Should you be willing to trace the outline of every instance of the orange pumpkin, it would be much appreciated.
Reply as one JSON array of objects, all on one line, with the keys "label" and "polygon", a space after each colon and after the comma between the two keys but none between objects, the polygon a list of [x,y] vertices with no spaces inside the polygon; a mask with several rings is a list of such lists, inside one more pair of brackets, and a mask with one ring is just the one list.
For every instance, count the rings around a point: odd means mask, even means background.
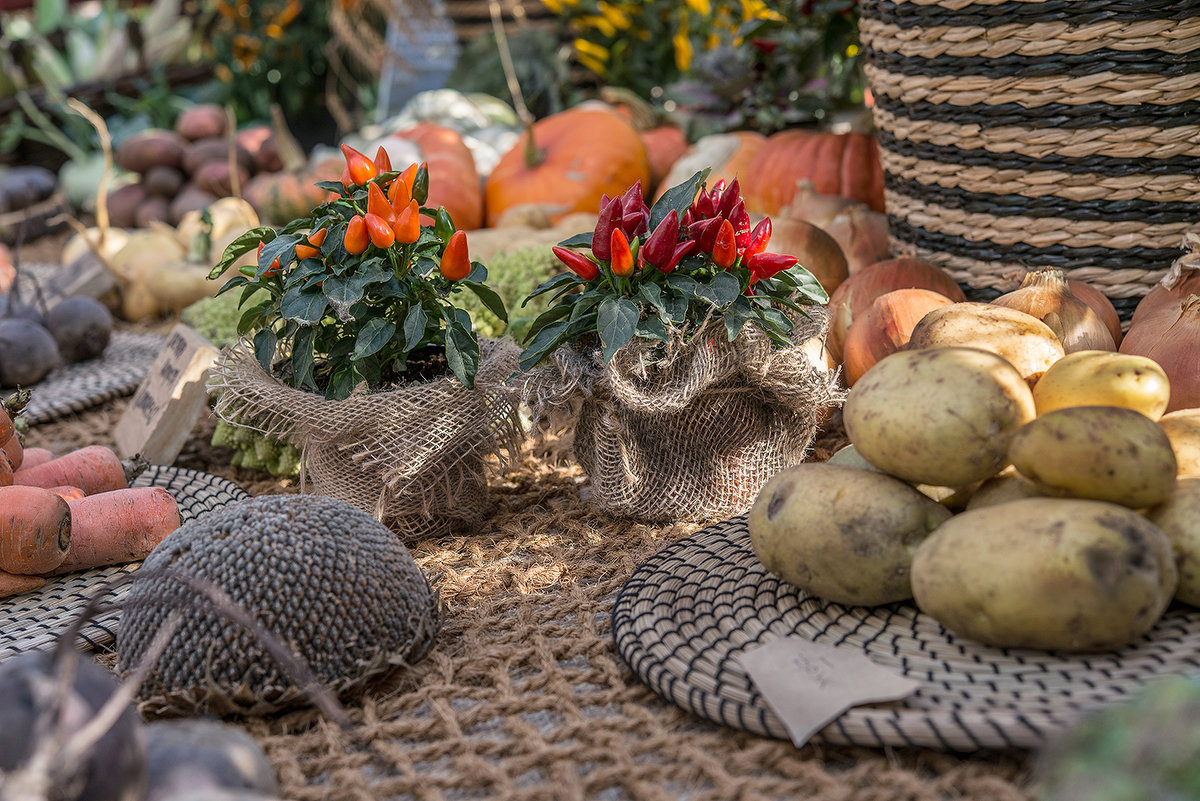
[{"label": "orange pumpkin", "polygon": [[573,212],[598,212],[602,194],[620,195],[639,179],[648,188],[650,173],[646,150],[637,132],[627,120],[614,112],[598,109],[569,109],[540,120],[503,156],[487,179],[485,187],[486,216],[489,226],[494,226],[507,209],[522,205],[541,206],[552,223]]},{"label": "orange pumpkin", "polygon": [[764,135],[751,131],[735,131],[730,133],[713,135],[702,137],[678,158],[665,178],[659,183],[656,198],[662,195],[666,190],[687,180],[696,172],[706,168],[711,170],[707,180],[709,188],[723,179],[728,185],[735,177],[739,178],[739,185],[743,184],[750,163],[766,139]]},{"label": "orange pumpkin", "polygon": [[[476,166],[470,150],[463,141],[461,134],[454,129],[423,121],[397,135],[418,144],[429,170],[429,193],[426,206],[434,208],[444,206],[459,230],[473,230],[482,227],[484,198]],[[395,169],[403,169],[408,165],[392,164]]]},{"label": "orange pumpkin", "polygon": [[742,194],[750,211],[773,216],[791,202],[797,191],[797,181],[809,180],[818,193],[845,197],[865,203],[876,212],[884,212],[883,175],[877,144],[873,137],[859,133],[831,134],[792,129],[773,134],[762,144],[741,177]]},{"label": "orange pumpkin", "polygon": [[676,125],[662,125],[639,133],[646,149],[651,173],[651,186],[657,187],[669,172],[672,166],[689,147],[688,139],[682,128]]}]

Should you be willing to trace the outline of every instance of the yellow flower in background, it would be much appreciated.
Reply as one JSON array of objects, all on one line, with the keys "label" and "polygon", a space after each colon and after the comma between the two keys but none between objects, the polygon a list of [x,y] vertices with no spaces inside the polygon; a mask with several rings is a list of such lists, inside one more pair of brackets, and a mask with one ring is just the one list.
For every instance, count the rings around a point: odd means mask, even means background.
[{"label": "yellow flower in background", "polygon": [[703,16],[707,16],[711,14],[711,6],[709,0],[685,0],[687,7],[699,14]]},{"label": "yellow flower in background", "polygon": [[617,30],[605,17],[597,15],[586,15],[579,18],[579,23],[586,27],[594,29],[606,37],[611,38],[616,36]]},{"label": "yellow flower in background", "polygon": [[608,48],[582,38],[576,38],[573,43],[579,62],[587,69],[597,74],[603,74],[609,57]]},{"label": "yellow flower in background", "polygon": [[632,24],[629,15],[622,9],[615,6],[610,3],[601,1],[597,7],[600,13],[615,29],[620,30],[626,29]]},{"label": "yellow flower in background", "polygon": [[687,70],[691,63],[693,55],[693,48],[688,34],[687,19],[686,15],[680,15],[680,26],[672,38],[676,66],[681,72]]},{"label": "yellow flower in background", "polygon": [[769,8],[764,0],[741,0],[743,21],[756,20],[766,20],[778,22],[785,22],[786,18],[773,9]]},{"label": "yellow flower in background", "polygon": [[542,0],[542,4],[553,13],[557,14],[563,12],[563,3],[558,0]]}]

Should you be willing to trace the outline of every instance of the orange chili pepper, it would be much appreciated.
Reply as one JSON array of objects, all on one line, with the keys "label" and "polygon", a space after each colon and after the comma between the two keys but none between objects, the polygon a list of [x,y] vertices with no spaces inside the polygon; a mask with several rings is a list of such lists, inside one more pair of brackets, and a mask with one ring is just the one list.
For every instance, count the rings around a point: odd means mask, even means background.
[{"label": "orange chili pepper", "polygon": [[396,214],[393,208],[386,197],[383,191],[377,183],[370,183],[368,186],[368,198],[367,209],[368,213],[381,218],[390,225],[394,222]]},{"label": "orange chili pepper", "polygon": [[401,244],[409,244],[417,241],[421,233],[419,205],[415,200],[410,200],[407,206],[403,208],[392,223],[392,229],[395,235],[395,241]]},{"label": "orange chili pepper", "polygon": [[626,277],[633,273],[635,265],[632,250],[625,234],[619,227],[612,229],[610,236],[611,254],[610,266],[614,274],[621,277]]},{"label": "orange chili pepper", "polygon": [[718,230],[712,253],[712,257],[715,264],[722,269],[727,269],[733,264],[737,257],[736,237],[733,225],[727,220],[723,220]]},{"label": "orange chili pepper", "polygon": [[443,276],[449,280],[456,281],[464,279],[471,272],[471,264],[468,251],[468,244],[465,232],[460,230],[454,232],[447,243],[440,262],[440,270]]},{"label": "orange chili pepper", "polygon": [[355,185],[365,184],[377,175],[377,169],[374,163],[363,154],[346,144],[342,144],[341,149],[345,157],[350,178]]},{"label": "orange chili pepper", "polygon": [[315,232],[311,233],[307,238],[295,246],[295,251],[297,258],[301,260],[320,256],[320,247],[323,243],[327,235],[327,228],[323,227]]},{"label": "orange chili pepper", "polygon": [[348,253],[356,255],[363,253],[366,249],[370,241],[365,220],[362,216],[356,215],[348,222],[343,242],[343,246]]},{"label": "orange chili pepper", "polygon": [[392,171],[392,167],[389,155],[381,144],[377,150],[373,162],[376,168],[378,175]]},{"label": "orange chili pepper", "polygon": [[386,220],[372,213],[365,214],[365,224],[371,243],[380,248],[388,248],[394,243],[395,239],[394,234],[390,226]]},{"label": "orange chili pepper", "polygon": [[396,177],[388,188],[387,197],[395,214],[398,215],[405,209],[411,199],[411,190],[410,186],[404,179],[404,174]]}]

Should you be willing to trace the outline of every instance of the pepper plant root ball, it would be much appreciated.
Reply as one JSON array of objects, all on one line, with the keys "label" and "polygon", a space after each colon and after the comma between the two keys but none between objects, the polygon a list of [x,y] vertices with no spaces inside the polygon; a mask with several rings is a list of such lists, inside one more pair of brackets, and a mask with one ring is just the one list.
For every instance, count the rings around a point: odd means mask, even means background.
[{"label": "pepper plant root ball", "polygon": [[863,458],[885,472],[911,482],[960,488],[993,476],[1007,465],[1009,442],[1020,427],[1034,418],[1035,409],[1031,391],[1019,372],[1009,362],[994,353],[973,348],[949,347],[896,352],[882,359],[863,375],[850,391],[842,413],[847,435]]},{"label": "pepper plant root ball", "polygon": [[214,585],[296,653],[322,683],[341,698],[354,694],[372,677],[418,660],[428,651],[441,626],[441,601],[398,537],[370,515],[343,502],[322,496],[255,496],[184,524],[159,544],[143,564],[129,592],[118,637],[118,668],[123,674],[136,667],[155,634],[175,609],[183,612],[182,623],[139,691],[143,710],[151,714],[260,714],[309,702],[307,695],[293,684],[256,636],[215,609],[209,600],[162,569],[194,576]]}]

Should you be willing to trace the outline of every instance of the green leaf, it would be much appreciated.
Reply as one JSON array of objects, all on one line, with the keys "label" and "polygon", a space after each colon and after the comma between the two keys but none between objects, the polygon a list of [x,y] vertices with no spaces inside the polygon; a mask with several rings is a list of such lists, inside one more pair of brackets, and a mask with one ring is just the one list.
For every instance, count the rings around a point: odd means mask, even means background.
[{"label": "green leaf", "polygon": [[664,295],[664,305],[667,317],[674,325],[681,325],[687,320],[687,313],[691,302],[689,296],[673,289]]},{"label": "green leaf", "polygon": [[529,370],[562,344],[596,328],[596,315],[590,314],[575,322],[563,321],[547,325],[534,336],[522,352],[519,362],[521,370]]},{"label": "green leaf", "polygon": [[325,394],[328,399],[341,400],[347,398],[364,378],[358,371],[353,364],[349,364],[333,373]]},{"label": "green leaf", "polygon": [[286,288],[304,283],[314,276],[319,275],[323,276],[326,272],[326,266],[319,260],[314,258],[303,260],[287,274],[287,278],[284,284]]},{"label": "green leaf", "polygon": [[257,333],[253,339],[254,350],[257,361],[265,372],[270,373],[277,344],[277,336],[272,328],[264,328]]},{"label": "green leaf", "polygon": [[[221,295],[230,290],[249,283],[249,279],[243,275],[237,275],[230,279],[217,291],[216,295]],[[251,292],[258,287],[249,287]],[[239,306],[242,304],[239,301]]]},{"label": "green leaf", "polygon": [[299,236],[289,234],[287,235],[279,235],[264,245],[263,249],[258,258],[258,265],[255,275],[255,280],[260,280],[275,259],[279,259],[281,265],[286,265],[295,260],[295,244],[301,240]]},{"label": "green leaf", "polygon": [[683,183],[670,188],[655,202],[650,210],[650,217],[649,230],[653,231],[669,214],[670,210],[675,209],[681,218],[684,212],[692,203],[702,182],[706,179],[710,172],[710,168],[705,168]]},{"label": "green leaf", "polygon": [[304,325],[311,325],[317,323],[324,315],[328,302],[321,290],[315,288],[304,290],[294,288],[286,291],[280,302],[280,311],[284,319],[296,321]]},{"label": "green leaf", "polygon": [[473,388],[480,357],[478,341],[456,320],[445,327],[445,344],[447,361],[453,373],[463,385],[469,388]]},{"label": "green leaf", "polygon": [[310,327],[300,329],[292,341],[292,349],[291,362],[293,374],[292,378],[293,384],[296,388],[301,388],[307,385],[315,389],[315,383],[313,378],[315,329]]},{"label": "green leaf", "polygon": [[737,278],[727,272],[719,272],[707,284],[699,285],[696,290],[695,294],[711,303],[719,309],[723,309],[736,300],[741,294],[741,288]]},{"label": "green leaf", "polygon": [[629,342],[636,334],[640,313],[639,306],[628,299],[609,297],[600,303],[597,313],[597,327],[601,342],[604,363],[608,363],[618,349]]},{"label": "green leaf", "polygon": [[267,225],[251,229],[233,240],[226,248],[219,262],[208,275],[208,279],[216,279],[224,273],[232,263],[247,253],[257,248],[260,243],[269,242],[276,238],[275,230]]},{"label": "green leaf", "polygon": [[583,283],[578,277],[571,273],[561,273],[552,277],[535,288],[522,302],[522,308],[534,298],[563,286],[568,285],[575,285]]},{"label": "green leaf", "polygon": [[424,335],[427,324],[427,316],[423,307],[418,304],[412,304],[405,318],[403,330],[405,341],[403,352],[407,353],[419,345]]},{"label": "green leaf", "polygon": [[438,238],[443,242],[447,242],[455,231],[455,227],[451,217],[444,207],[439,207],[436,213],[434,227],[434,232]]},{"label": "green leaf", "polygon": [[342,276],[332,276],[324,281],[323,294],[332,302],[349,306],[362,298],[367,286],[385,282],[394,275],[385,268],[380,260],[373,260],[359,266],[357,270]]},{"label": "green leaf", "polygon": [[551,307],[535,318],[528,331],[525,338],[527,342],[537,335],[544,327],[565,317],[571,313],[572,305],[562,304]]},{"label": "green leaf", "polygon": [[345,185],[340,181],[319,181],[314,184],[317,188],[342,195],[345,191]]},{"label": "green leaf", "polygon": [[594,231],[589,231],[574,235],[558,243],[558,246],[570,248],[591,248]]},{"label": "green leaf", "polygon": [[689,276],[674,272],[667,277],[667,286],[677,290],[690,299],[691,297],[696,296],[701,284],[697,281]]},{"label": "green leaf", "polygon": [[254,330],[261,328],[266,315],[268,311],[273,305],[273,301],[269,299],[256,304],[243,312],[239,319],[237,327],[237,332],[239,336],[244,335]]},{"label": "green leaf", "polygon": [[637,326],[637,336],[645,338],[655,339],[665,342],[669,340],[668,334],[662,321],[657,317],[649,317],[640,321]]},{"label": "green leaf", "polygon": [[397,328],[394,322],[380,317],[376,317],[367,321],[359,331],[355,341],[355,348],[351,356],[352,360],[356,362],[378,352],[390,341],[395,334]]},{"label": "green leaf", "polygon": [[486,308],[502,321],[507,322],[508,318],[503,299],[493,290],[484,284],[469,280],[465,280],[460,283],[473,291]]},{"label": "green leaf", "polygon": [[744,327],[746,322],[755,316],[748,302],[743,304],[740,299],[723,310],[722,317],[727,333],[729,341],[733,341],[737,338]]},{"label": "green leaf", "polygon": [[806,299],[812,304],[822,305],[828,302],[829,296],[817,279],[810,271],[797,264],[786,270],[776,274],[775,279],[794,289],[802,298]]}]

